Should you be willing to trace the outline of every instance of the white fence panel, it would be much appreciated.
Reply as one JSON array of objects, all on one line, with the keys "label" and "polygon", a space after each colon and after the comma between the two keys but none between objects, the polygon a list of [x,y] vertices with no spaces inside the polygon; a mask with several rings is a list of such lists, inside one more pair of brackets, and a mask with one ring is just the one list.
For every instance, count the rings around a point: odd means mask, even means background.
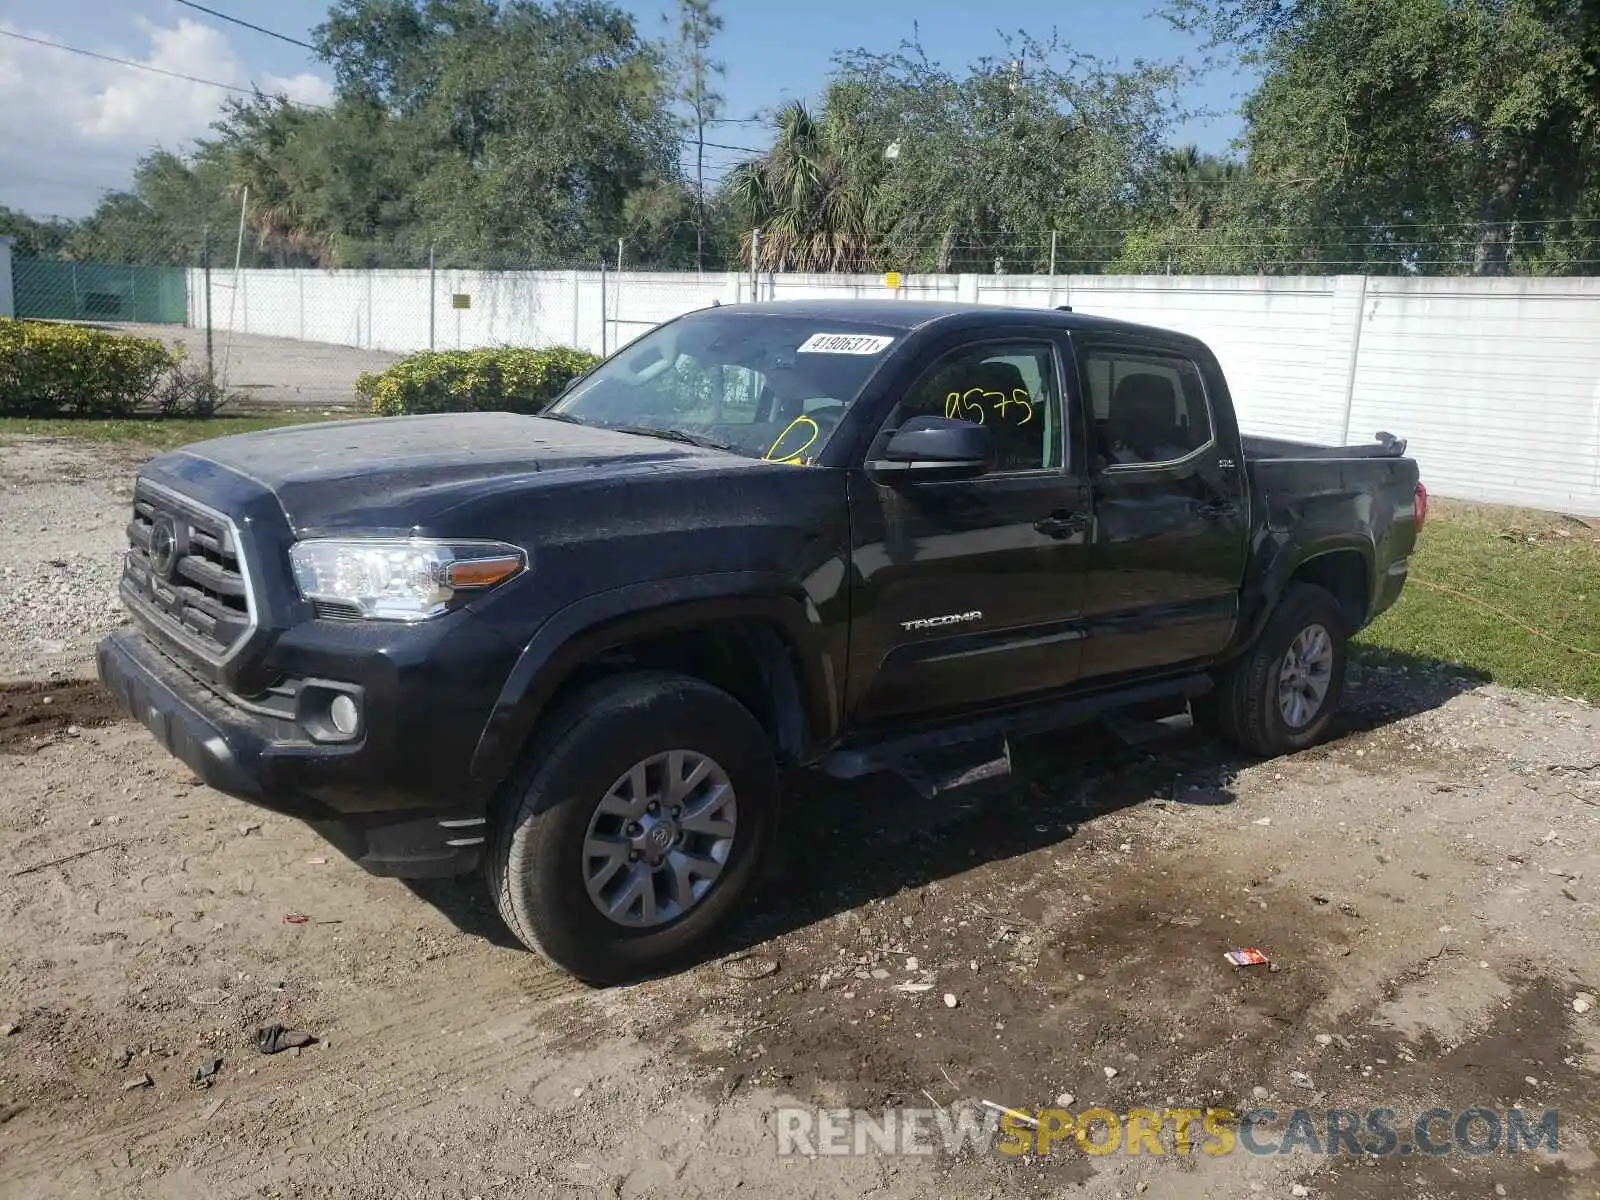
[{"label": "white fence panel", "polygon": [[1163,277],[1074,276],[1055,292],[1057,303],[1069,303],[1075,311],[1172,329],[1202,339],[1218,355],[1242,425],[1249,433],[1309,440],[1333,440],[1341,434],[1344,400],[1343,372],[1334,382],[1326,379],[1329,351],[1353,330],[1353,312],[1345,330],[1333,322],[1337,281],[1331,277],[1260,279],[1249,277]]},{"label": "white fence panel", "polygon": [[1600,514],[1600,279],[1542,280],[1368,279],[1351,406],[1351,428],[1356,438],[1382,427],[1408,437],[1429,486],[1443,495]]},{"label": "white fence panel", "polygon": [[727,273],[623,272],[607,275],[607,350],[614,350],[640,336],[655,326],[688,312],[711,306],[715,302],[726,304],[737,302],[740,298],[736,280]]},{"label": "white fence panel", "polygon": [[[572,345],[594,352],[616,349],[660,322],[718,301],[867,298],[958,300],[1037,307],[1069,304],[1077,311],[1175,329],[1205,339],[1222,361],[1244,428],[1249,432],[1316,441],[1362,441],[1381,428],[1409,439],[1431,488],[1442,495],[1600,514],[1600,279],[1403,279],[1388,277],[996,276],[912,275],[892,292],[880,276],[688,273],[543,271],[492,272],[440,270],[432,297],[433,343],[439,349],[500,345]],[[430,300],[427,271],[246,270],[213,272],[211,301],[216,329],[399,352],[428,348]],[[202,272],[190,272],[190,320],[206,322]]]}]

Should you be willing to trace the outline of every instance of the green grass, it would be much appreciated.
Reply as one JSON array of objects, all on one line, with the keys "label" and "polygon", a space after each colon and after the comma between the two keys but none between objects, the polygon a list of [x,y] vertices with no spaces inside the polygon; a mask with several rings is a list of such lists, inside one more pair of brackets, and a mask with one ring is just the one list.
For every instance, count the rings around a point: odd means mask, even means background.
[{"label": "green grass", "polygon": [[371,415],[365,412],[329,411],[318,409],[267,414],[225,415],[204,419],[139,417],[122,419],[64,418],[0,418],[0,439],[11,436],[71,437],[99,443],[115,442],[142,445],[158,451],[212,438],[285,426]]},{"label": "green grass", "polygon": [[1462,663],[1472,671],[1503,684],[1600,701],[1600,521],[1582,522],[1545,513],[1437,502],[1411,561],[1410,576],[1400,601],[1360,636],[1358,644],[1428,659]]}]

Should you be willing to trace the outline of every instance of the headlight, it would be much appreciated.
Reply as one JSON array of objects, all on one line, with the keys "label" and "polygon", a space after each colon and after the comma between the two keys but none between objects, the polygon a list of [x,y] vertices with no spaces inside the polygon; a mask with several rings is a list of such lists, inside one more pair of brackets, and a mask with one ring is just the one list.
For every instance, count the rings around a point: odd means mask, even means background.
[{"label": "headlight", "polygon": [[527,556],[520,548],[496,542],[454,542],[419,539],[329,539],[299,541],[291,548],[290,557],[299,590],[306,599],[346,616],[388,620],[417,621],[446,612],[459,597],[486,591],[520,574],[527,566]]}]

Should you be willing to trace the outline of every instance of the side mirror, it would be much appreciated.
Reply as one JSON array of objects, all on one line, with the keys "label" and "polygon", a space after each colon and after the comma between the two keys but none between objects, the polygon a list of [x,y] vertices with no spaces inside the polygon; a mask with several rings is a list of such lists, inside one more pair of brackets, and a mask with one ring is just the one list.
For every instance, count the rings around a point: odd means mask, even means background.
[{"label": "side mirror", "polygon": [[997,459],[992,434],[984,427],[967,421],[941,417],[913,417],[892,434],[880,457],[866,464],[868,471],[885,482],[924,482],[968,479],[978,477],[992,469]]}]

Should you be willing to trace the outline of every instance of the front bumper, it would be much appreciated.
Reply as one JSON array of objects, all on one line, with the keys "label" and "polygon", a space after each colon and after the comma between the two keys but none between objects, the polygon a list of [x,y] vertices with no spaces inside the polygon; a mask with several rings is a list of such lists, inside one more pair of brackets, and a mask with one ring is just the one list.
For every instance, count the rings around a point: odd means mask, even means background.
[{"label": "front bumper", "polygon": [[486,833],[485,805],[480,801],[458,808],[432,806],[425,797],[404,797],[392,807],[375,807],[361,783],[382,774],[369,759],[382,748],[366,744],[328,745],[282,738],[280,724],[235,707],[172,661],[139,633],[128,629],[108,636],[98,647],[99,678],[129,715],[143,723],[167,750],[190,767],[207,786],[247,801],[304,819],[345,854],[374,874],[420,877],[460,874],[477,866]]}]

